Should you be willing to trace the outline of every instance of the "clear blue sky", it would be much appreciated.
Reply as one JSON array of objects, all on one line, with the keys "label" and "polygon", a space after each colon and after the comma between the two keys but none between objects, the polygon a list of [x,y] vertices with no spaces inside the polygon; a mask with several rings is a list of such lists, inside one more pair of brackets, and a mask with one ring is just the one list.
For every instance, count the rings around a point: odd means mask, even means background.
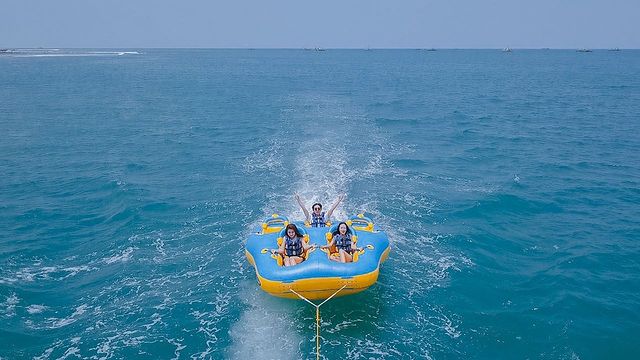
[{"label": "clear blue sky", "polygon": [[374,47],[379,48],[502,48],[507,46],[515,48],[612,48],[640,48],[640,0],[436,0],[399,0],[395,1],[359,0],[228,0],[0,0],[0,47],[229,47],[275,47],[296,48],[305,47],[350,48]]}]

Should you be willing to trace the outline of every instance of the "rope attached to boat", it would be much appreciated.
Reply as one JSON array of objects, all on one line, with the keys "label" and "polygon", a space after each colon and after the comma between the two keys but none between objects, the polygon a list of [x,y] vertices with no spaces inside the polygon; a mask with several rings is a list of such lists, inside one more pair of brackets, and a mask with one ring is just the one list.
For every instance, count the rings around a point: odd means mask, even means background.
[{"label": "rope attached to boat", "polygon": [[289,290],[302,299],[316,308],[316,360],[320,360],[320,307],[323,305],[337,294],[347,286],[346,284],[339,289],[321,303],[320,304],[316,304],[311,301],[298,293],[292,289]]}]

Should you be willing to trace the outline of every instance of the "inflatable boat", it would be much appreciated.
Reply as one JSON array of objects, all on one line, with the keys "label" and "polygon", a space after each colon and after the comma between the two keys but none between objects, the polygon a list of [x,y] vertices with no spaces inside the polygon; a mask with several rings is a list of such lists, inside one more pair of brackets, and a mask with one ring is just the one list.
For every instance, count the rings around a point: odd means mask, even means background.
[{"label": "inflatable boat", "polygon": [[387,259],[390,251],[390,244],[387,235],[376,226],[371,218],[360,213],[346,221],[356,247],[362,250],[353,253],[353,262],[343,263],[336,261],[337,253],[334,249],[320,249],[320,246],[329,245],[339,223],[325,227],[310,227],[309,224],[294,222],[303,236],[303,240],[309,244],[316,244],[317,248],[306,251],[303,255],[304,261],[294,266],[283,266],[283,257],[279,254],[272,254],[271,250],[276,249],[283,240],[285,228],[290,222],[286,217],[274,214],[262,222],[261,227],[251,234],[247,242],[245,252],[248,261],[254,266],[259,284],[265,292],[278,297],[298,299],[291,289],[309,299],[326,299],[344,286],[343,290],[339,292],[338,297],[360,292],[368,288],[377,281],[381,264]]}]

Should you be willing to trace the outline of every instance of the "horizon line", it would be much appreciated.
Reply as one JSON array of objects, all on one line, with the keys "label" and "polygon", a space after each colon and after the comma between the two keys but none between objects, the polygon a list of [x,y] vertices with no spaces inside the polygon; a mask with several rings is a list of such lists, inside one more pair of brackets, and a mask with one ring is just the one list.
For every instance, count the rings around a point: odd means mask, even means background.
[{"label": "horizon line", "polygon": [[214,50],[502,50],[506,49],[517,50],[582,50],[586,49],[591,50],[639,50],[640,48],[634,48],[612,47],[608,48],[592,47],[521,47],[469,47],[57,47],[53,46],[49,47],[44,47],[22,46],[20,47],[0,47],[3,50],[49,50],[72,49],[164,49],[169,50],[173,49]]}]

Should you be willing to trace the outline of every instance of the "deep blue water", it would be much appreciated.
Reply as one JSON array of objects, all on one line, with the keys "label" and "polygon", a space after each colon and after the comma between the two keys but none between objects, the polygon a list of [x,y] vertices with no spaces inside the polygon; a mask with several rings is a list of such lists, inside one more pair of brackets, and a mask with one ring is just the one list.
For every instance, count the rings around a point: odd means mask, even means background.
[{"label": "deep blue water", "polygon": [[305,200],[331,203],[341,191],[349,194],[337,218],[367,210],[390,235],[393,249],[376,285],[361,294],[333,300],[322,308],[323,356],[328,359],[445,359],[460,358],[585,359],[638,358],[640,346],[640,51],[578,53],[570,50],[534,50],[505,53],[495,50],[442,50],[434,52],[411,50],[331,50],[324,52],[296,50],[147,50],[120,56],[77,50],[58,53],[93,56],[0,57],[0,358],[167,359],[309,358],[314,356],[314,309],[302,302],[272,298],[259,290],[253,269],[244,258],[243,241],[264,217],[276,212],[302,219],[291,194],[298,191]]}]

